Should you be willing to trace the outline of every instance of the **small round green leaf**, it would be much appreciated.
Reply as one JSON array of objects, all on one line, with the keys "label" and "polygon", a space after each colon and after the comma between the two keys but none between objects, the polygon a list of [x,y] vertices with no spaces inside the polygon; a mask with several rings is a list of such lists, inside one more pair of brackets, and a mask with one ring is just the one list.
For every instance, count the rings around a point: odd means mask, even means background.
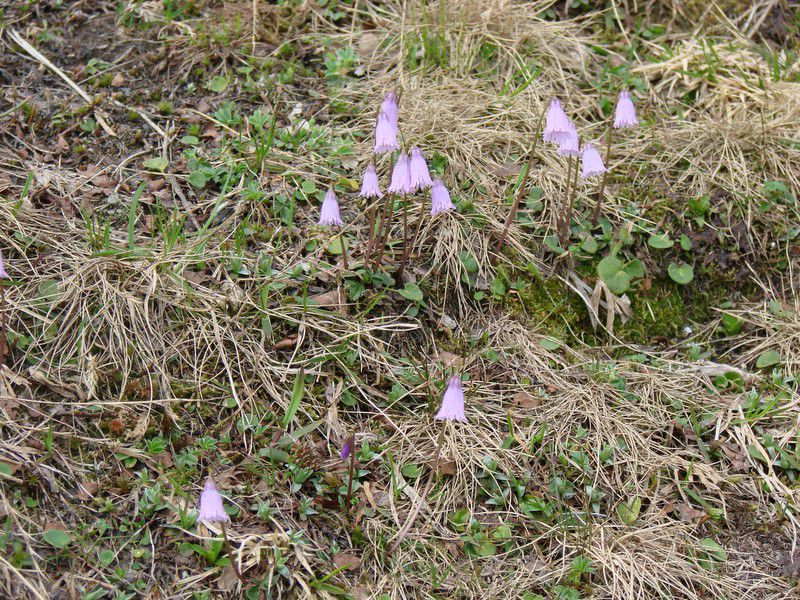
[{"label": "small round green leaf", "polygon": [[413,283],[409,282],[405,284],[404,289],[398,291],[399,294],[409,300],[416,302],[421,302],[423,299],[423,293],[419,287]]},{"label": "small round green leaf", "polygon": [[220,76],[216,76],[209,81],[207,86],[210,91],[218,93],[224,91],[228,85],[228,80],[224,77]]},{"label": "small round green leaf", "polygon": [[648,241],[648,245],[653,248],[658,249],[662,249],[671,248],[675,243],[665,234],[659,234],[657,235],[651,235]]},{"label": "small round green leaf", "polygon": [[694,275],[692,266],[687,264],[679,265],[676,263],[670,263],[668,269],[668,273],[671,279],[677,283],[683,285],[685,285],[692,281]]},{"label": "small round green leaf", "polygon": [[756,362],[756,367],[760,369],[770,367],[780,363],[781,361],[781,357],[779,353],[773,350],[767,350],[759,355]]},{"label": "small round green leaf", "polygon": [[163,173],[166,169],[168,165],[168,159],[163,156],[147,159],[143,164],[144,167],[149,170]]},{"label": "small round green leaf", "polygon": [[601,260],[598,264],[597,271],[600,278],[608,287],[611,292],[617,295],[625,293],[628,289],[631,281],[631,276],[627,273],[621,260],[611,254]]},{"label": "small round green leaf", "polygon": [[43,536],[43,539],[52,546],[61,549],[66,548],[72,541],[72,537],[65,531],[56,529],[46,530]]}]

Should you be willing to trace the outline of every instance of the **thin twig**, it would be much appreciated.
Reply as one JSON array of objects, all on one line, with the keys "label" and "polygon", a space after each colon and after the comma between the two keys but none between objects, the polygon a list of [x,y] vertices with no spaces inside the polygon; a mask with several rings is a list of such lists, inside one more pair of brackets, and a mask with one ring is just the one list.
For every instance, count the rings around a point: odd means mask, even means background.
[{"label": "thin twig", "polygon": [[94,100],[81,88],[60,69],[42,54],[26,40],[14,29],[9,29],[8,34],[11,39],[28,53],[33,58],[51,70],[63,80],[65,81],[70,88],[83,98],[90,107],[94,107],[94,112],[98,122],[107,134],[116,137],[116,134],[107,122],[104,114],[98,107],[94,106]]},{"label": "thin twig", "polygon": [[437,474],[440,461],[446,423],[443,423],[438,436],[436,454],[433,468],[430,474],[424,490],[414,507],[406,522],[396,536],[395,540],[389,550],[390,554],[394,552],[410,530],[417,518],[422,506],[425,502],[430,491]]},{"label": "thin twig", "polygon": [[226,532],[225,524],[221,522],[221,526],[223,537],[224,543],[230,559],[230,562],[236,576],[242,584],[242,585],[246,585],[246,582],[236,565],[234,554]]}]

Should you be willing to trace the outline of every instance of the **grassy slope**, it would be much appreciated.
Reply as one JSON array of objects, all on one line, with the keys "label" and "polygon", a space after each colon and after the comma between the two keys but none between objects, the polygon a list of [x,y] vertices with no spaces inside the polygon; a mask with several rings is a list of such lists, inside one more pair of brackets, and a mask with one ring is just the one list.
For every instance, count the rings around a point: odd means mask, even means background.
[{"label": "grassy slope", "polygon": [[[798,72],[791,13],[722,7],[739,20],[686,3],[659,2],[654,16],[562,11],[544,3],[451,1],[445,4],[389,3],[306,3],[253,5],[180,1],[74,6],[39,3],[4,13],[0,161],[0,243],[12,281],[6,284],[11,352],[0,372],[3,595],[10,597],[211,597],[241,594],[226,550],[193,515],[204,478],[211,473],[226,496],[233,521],[228,532],[250,596],[535,598],[644,597],[783,598],[796,586],[797,436],[798,309],[794,294],[800,162]],[[401,89],[401,129],[406,142],[420,145],[452,192],[458,212],[429,219],[426,198],[410,205],[415,244],[403,278],[397,272],[402,222],[396,217],[383,269],[363,268],[366,206],[355,195],[370,152],[373,111],[388,88]],[[603,219],[589,225],[595,187],[582,182],[566,250],[553,243],[566,166],[550,148],[539,148],[520,217],[495,261],[495,245],[540,113],[552,94],[564,99],[583,136],[600,144],[619,88],[632,89],[643,126],[620,134],[614,145]],[[644,269],[627,290],[631,318],[616,313],[613,332],[592,326],[588,305],[572,288],[596,285],[599,260],[617,246],[617,256]],[[429,481],[441,425],[431,419],[451,373],[464,374],[469,424],[444,427],[441,468],[416,522],[394,553],[388,550]],[[342,200],[353,269],[341,280],[329,232],[315,226],[319,201],[332,184]],[[95,98],[91,107],[12,41],[16,30]],[[358,467],[353,509],[345,508],[347,472],[337,453],[349,434],[356,434]],[[668,274],[669,263],[694,265],[693,281],[679,286]]]}]

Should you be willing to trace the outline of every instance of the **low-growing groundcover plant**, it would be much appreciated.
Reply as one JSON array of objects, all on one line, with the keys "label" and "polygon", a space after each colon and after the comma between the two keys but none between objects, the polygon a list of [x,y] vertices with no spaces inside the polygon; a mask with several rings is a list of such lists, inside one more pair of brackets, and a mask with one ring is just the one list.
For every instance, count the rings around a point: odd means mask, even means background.
[{"label": "low-growing groundcover plant", "polygon": [[11,3],[0,14],[0,293],[0,597],[41,598],[783,598],[797,596],[797,407],[799,122],[796,18],[784,3],[599,2],[209,2],[98,2]]}]

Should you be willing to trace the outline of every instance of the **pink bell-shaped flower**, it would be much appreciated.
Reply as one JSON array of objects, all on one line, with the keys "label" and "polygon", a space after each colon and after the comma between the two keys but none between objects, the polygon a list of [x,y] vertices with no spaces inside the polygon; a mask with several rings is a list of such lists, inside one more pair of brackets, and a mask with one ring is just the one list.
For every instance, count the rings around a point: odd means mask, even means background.
[{"label": "pink bell-shaped flower", "polygon": [[370,162],[366,169],[363,177],[361,190],[359,196],[366,198],[375,197],[380,198],[384,194],[380,191],[379,180],[374,163]]},{"label": "pink bell-shaped flower", "polygon": [[391,181],[387,191],[396,194],[408,194],[413,193],[413,188],[411,182],[410,160],[407,154],[401,153],[398,157],[397,162],[391,176]]},{"label": "pink bell-shaped flower", "polygon": [[340,457],[342,461],[346,461],[350,456],[353,451],[354,441],[354,436],[350,435],[347,439],[343,445],[340,451]]},{"label": "pink bell-shaped flower", "polygon": [[340,211],[338,201],[332,188],[329,188],[325,196],[321,209],[318,224],[324,226],[342,226],[343,222],[340,215]]},{"label": "pink bell-shaped flower", "polygon": [[546,121],[543,139],[546,142],[561,144],[564,139],[570,135],[570,121],[562,107],[558,99],[553,98],[549,106],[546,115]]},{"label": "pink bell-shaped flower", "polygon": [[615,112],[614,128],[626,128],[638,126],[639,124],[631,97],[627,90],[623,90],[619,94]]},{"label": "pink bell-shaped flower", "polygon": [[211,477],[208,477],[203,492],[201,493],[200,500],[199,512],[197,520],[209,523],[225,523],[230,521],[230,517],[224,512],[223,500],[216,487]]},{"label": "pink bell-shaped flower", "polygon": [[411,148],[410,153],[410,163],[411,185],[414,191],[431,187],[433,183],[424,157],[420,149],[416,146]]},{"label": "pink bell-shaped flower", "polygon": [[386,95],[381,105],[380,111],[384,113],[395,129],[398,129],[398,113],[399,115],[398,98],[397,93],[393,91],[389,91]]},{"label": "pink bell-shaped flower", "polygon": [[587,178],[601,175],[608,170],[604,164],[603,160],[599,153],[592,144],[587,142],[583,145],[582,160],[582,178]]},{"label": "pink bell-shaped flower", "polygon": [[452,201],[449,192],[441,180],[438,177],[433,180],[431,191],[431,197],[432,203],[431,212],[431,216],[454,210],[455,206]]},{"label": "pink bell-shaped flower", "polygon": [[573,123],[569,121],[569,134],[566,136],[561,138],[558,151],[561,156],[577,156],[579,153],[579,137],[576,129]]},{"label": "pink bell-shaped flower", "polygon": [[464,396],[461,380],[459,376],[453,376],[449,381],[443,397],[441,406],[439,411],[434,418],[437,420],[447,420],[465,422],[467,421],[465,413]]},{"label": "pink bell-shaped flower", "polygon": [[376,121],[375,134],[375,140],[374,153],[379,154],[399,150],[400,147],[397,140],[398,128],[396,121],[392,122],[391,117],[381,110]]}]

